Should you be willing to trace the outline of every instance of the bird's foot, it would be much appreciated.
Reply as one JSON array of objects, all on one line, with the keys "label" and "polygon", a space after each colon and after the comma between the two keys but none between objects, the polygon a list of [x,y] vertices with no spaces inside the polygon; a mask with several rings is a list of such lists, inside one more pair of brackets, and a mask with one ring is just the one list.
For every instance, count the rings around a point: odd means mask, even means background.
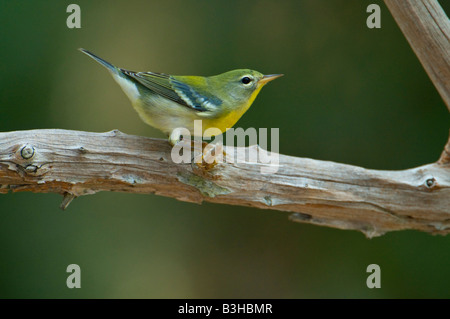
[{"label": "bird's foot", "polygon": [[[205,142],[201,142],[194,140],[186,140],[178,138],[169,138],[169,143],[177,148],[176,155],[182,157],[187,156],[186,151],[191,152],[191,158],[190,158],[192,169],[198,173],[201,173],[198,171],[206,172],[211,170],[218,164],[223,162],[227,155],[225,151],[222,143],[213,144],[209,144]],[[182,159],[180,162],[187,162]]]},{"label": "bird's foot", "polygon": [[213,169],[216,165],[222,163],[226,157],[226,152],[224,151],[223,144],[210,144],[203,142],[200,154],[194,146],[194,156],[192,162],[192,168],[195,170],[209,171]]}]

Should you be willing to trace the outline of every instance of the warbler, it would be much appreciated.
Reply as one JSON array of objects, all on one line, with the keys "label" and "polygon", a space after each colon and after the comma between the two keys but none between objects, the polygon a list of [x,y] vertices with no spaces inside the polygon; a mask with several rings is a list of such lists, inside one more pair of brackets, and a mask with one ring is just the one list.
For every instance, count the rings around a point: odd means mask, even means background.
[{"label": "warbler", "polygon": [[259,72],[248,69],[239,69],[208,77],[198,76],[178,76],[152,72],[136,72],[118,68],[87,50],[80,48],[79,50],[92,58],[108,69],[111,74],[127,95],[136,111],[144,122],[160,130],[169,136],[169,142],[173,145],[180,141],[181,137],[177,128],[186,128],[192,136],[196,136],[194,130],[194,120],[202,120],[202,137],[208,138],[218,134],[205,132],[208,128],[216,128],[222,133],[233,126],[249,108],[264,85],[284,74],[263,75]]}]

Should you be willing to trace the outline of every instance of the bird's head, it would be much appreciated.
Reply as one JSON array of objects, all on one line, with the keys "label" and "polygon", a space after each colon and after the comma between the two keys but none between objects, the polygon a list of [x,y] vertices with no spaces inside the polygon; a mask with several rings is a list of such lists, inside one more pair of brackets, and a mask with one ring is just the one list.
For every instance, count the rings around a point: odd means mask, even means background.
[{"label": "bird's head", "polygon": [[220,96],[226,99],[230,99],[230,104],[239,105],[247,104],[249,101],[250,105],[256,97],[262,87],[269,82],[283,75],[283,74],[264,75],[258,71],[247,69],[239,69],[231,71],[212,77],[211,76],[212,83],[215,87],[214,89],[218,91]]}]

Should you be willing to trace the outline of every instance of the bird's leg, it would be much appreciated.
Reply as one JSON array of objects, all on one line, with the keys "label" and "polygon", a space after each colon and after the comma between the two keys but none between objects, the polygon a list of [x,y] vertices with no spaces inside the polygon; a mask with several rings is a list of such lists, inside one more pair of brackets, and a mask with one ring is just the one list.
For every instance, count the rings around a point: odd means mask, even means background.
[{"label": "bird's leg", "polygon": [[181,128],[177,128],[173,130],[169,136],[169,138],[168,140],[171,145],[171,146],[175,146],[177,144],[181,141],[183,141],[182,136],[182,130]]},{"label": "bird's leg", "polygon": [[194,152],[193,167],[195,170],[195,167],[200,168],[204,170],[210,170],[220,163],[224,162],[224,159],[226,156],[222,143],[213,144],[209,144],[203,141],[202,146],[202,150],[200,154],[195,152],[195,147]]},{"label": "bird's leg", "polygon": [[224,161],[226,154],[223,147],[223,143],[210,144],[196,140],[187,139],[183,139],[180,129],[176,129],[172,131],[169,137],[169,143],[173,146],[179,146],[184,150],[188,149],[191,150],[191,164],[194,170],[203,169],[201,170],[207,171],[213,168],[218,164]]}]

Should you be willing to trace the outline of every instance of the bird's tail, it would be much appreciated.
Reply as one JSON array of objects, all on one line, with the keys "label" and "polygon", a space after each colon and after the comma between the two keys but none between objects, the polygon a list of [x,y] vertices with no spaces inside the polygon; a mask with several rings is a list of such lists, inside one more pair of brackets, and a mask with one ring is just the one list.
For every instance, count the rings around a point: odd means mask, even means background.
[{"label": "bird's tail", "polygon": [[82,48],[79,48],[79,50],[93,59],[105,67],[111,72],[114,73],[118,73],[119,71],[119,69],[110,63],[97,56],[91,52]]}]

